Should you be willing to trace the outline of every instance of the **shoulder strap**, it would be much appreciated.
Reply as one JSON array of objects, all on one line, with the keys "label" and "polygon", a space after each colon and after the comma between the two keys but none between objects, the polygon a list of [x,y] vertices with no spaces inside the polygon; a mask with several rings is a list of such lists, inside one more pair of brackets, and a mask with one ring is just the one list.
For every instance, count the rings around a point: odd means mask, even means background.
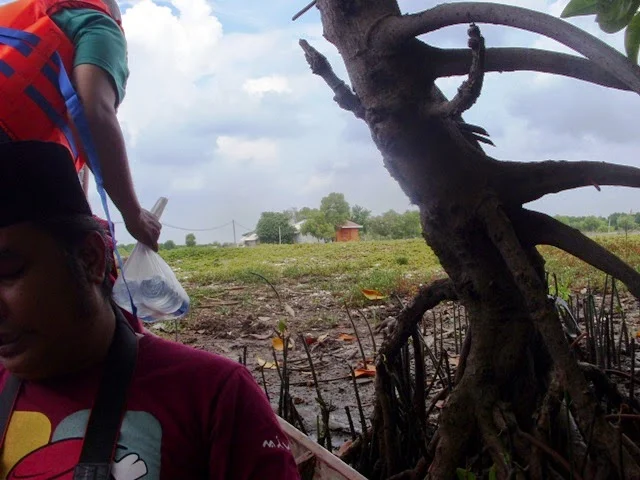
[{"label": "shoulder strap", "polygon": [[[103,375],[88,422],[79,462],[74,471],[74,480],[110,480],[111,466],[115,452],[119,433],[126,406],[127,393],[135,368],[137,357],[137,337],[116,306],[116,330],[106,358],[106,363]],[[3,444],[9,422],[22,383],[16,376],[10,375],[0,395],[0,448]]]},{"label": "shoulder strap", "polygon": [[76,467],[74,473],[74,480],[110,480],[111,467],[117,444],[118,436],[125,411],[128,388],[134,373],[137,356],[137,337],[116,306],[116,331],[106,359],[106,366],[88,422],[79,463]]},{"label": "shoulder strap", "polygon": [[110,17],[122,28],[122,22],[121,13],[117,3],[113,0],[39,0],[44,7],[44,9],[48,15],[53,15],[63,9],[93,9],[102,12]]},{"label": "shoulder strap", "polygon": [[0,447],[3,445],[10,418],[21,386],[21,381],[16,377],[10,374],[0,395]]}]

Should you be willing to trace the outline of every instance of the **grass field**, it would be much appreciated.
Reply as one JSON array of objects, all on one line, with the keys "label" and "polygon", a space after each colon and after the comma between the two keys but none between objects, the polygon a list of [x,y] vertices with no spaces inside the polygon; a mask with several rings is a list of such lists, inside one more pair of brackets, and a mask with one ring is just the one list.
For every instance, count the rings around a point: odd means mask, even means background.
[{"label": "grass field", "polygon": [[[286,245],[262,245],[250,248],[181,247],[160,252],[175,271],[179,279],[196,299],[198,289],[216,283],[246,283],[263,282],[254,272],[264,276],[276,285],[283,282],[302,283],[340,295],[352,301],[361,297],[360,288],[376,289],[385,294],[394,293],[410,293],[420,284],[445,275],[436,257],[421,239],[408,240],[346,243]],[[585,287],[589,284],[595,287],[603,283],[604,274],[572,256],[552,247],[539,247],[546,261],[547,270],[557,276],[560,289],[566,291]],[[596,241],[618,255],[636,269],[640,269],[640,235],[622,235],[594,237]]]}]

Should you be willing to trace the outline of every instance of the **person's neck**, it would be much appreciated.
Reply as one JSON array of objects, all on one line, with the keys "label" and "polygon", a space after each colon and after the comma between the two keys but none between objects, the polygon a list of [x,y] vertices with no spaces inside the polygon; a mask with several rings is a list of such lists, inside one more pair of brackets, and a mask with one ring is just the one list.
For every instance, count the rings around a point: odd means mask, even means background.
[{"label": "person's neck", "polygon": [[98,365],[105,360],[112,342],[114,335],[116,323],[116,318],[114,310],[110,303],[106,302],[99,307],[93,310],[89,318],[84,319],[86,327],[81,337],[80,344],[76,346],[75,352],[71,352],[67,362],[68,364],[64,376],[69,377],[85,372]]},{"label": "person's neck", "polygon": [[87,362],[90,366],[96,363],[103,361],[106,357],[114,336],[116,321],[115,313],[112,306],[109,302],[106,302],[94,315],[91,320],[92,328],[86,341],[88,347],[87,354]]}]

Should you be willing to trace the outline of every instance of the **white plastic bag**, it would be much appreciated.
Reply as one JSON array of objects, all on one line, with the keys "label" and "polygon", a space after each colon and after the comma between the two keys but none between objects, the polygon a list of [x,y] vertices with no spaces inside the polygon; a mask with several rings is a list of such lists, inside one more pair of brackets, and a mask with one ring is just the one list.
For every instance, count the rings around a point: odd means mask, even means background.
[{"label": "white plastic bag", "polygon": [[[132,312],[129,291],[137,311],[137,315],[142,321],[151,323],[156,321],[182,318],[188,313],[190,305],[190,299],[171,269],[159,255],[144,244],[137,243],[124,266],[124,275],[120,274],[115,282],[113,290],[113,298],[116,304],[127,311]],[[161,196],[151,212],[159,218],[168,200]]]}]

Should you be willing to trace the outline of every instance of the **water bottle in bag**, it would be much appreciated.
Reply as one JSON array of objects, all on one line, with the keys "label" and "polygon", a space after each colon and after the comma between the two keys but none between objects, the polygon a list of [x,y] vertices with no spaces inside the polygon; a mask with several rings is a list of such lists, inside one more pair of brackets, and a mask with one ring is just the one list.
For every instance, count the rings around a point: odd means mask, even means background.
[{"label": "water bottle in bag", "polygon": [[[161,320],[177,319],[181,318],[189,312],[190,300],[187,294],[171,269],[159,255],[144,244],[137,243],[124,266],[124,274],[119,276],[113,288],[113,298],[116,304],[127,311],[131,311],[129,291],[136,309],[138,318],[145,322],[153,322]],[[156,203],[151,212],[159,219],[168,201],[166,197],[161,197]]]}]

